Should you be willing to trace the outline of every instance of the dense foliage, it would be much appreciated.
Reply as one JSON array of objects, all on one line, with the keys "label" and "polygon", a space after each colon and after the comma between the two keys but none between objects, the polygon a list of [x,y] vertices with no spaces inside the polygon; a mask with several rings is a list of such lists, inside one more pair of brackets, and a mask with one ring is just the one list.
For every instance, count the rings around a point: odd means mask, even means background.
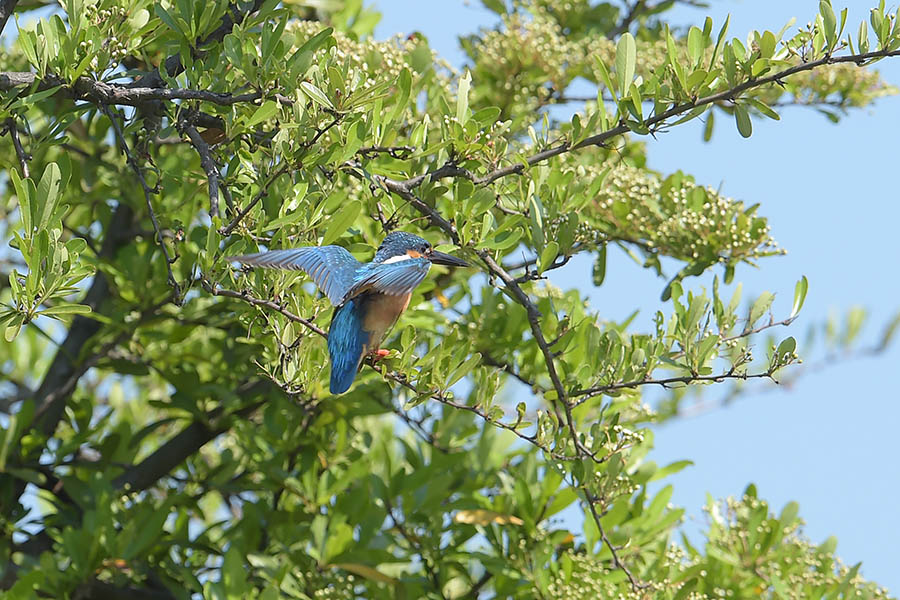
[{"label": "dense foliage", "polygon": [[[857,29],[825,0],[807,28],[732,37],[726,22],[670,31],[663,19],[674,2],[488,1],[501,23],[462,39],[470,64],[458,73],[435,55],[422,35],[373,40],[378,14],[360,2],[133,0],[66,0],[0,51],[0,189],[0,331],[0,409],[0,505],[2,584],[10,598],[552,598],[887,597],[835,557],[833,539],[817,547],[803,537],[796,504],[775,513],[750,485],[741,497],[709,502],[705,543],[679,535],[684,510],[671,505],[672,486],[657,484],[689,462],[659,467],[646,458],[654,442],[650,425],[674,416],[695,389],[790,375],[798,344],[776,327],[790,324],[803,304],[808,282],[798,281],[791,314],[771,316],[772,293],[749,299],[693,285],[691,277],[715,268],[730,283],[742,266],[780,252],[758,205],[748,206],[682,174],[649,171],[640,138],[703,116],[708,140],[726,115],[748,137],[755,118],[775,118],[782,104],[810,104],[833,118],[893,91],[867,65],[900,54],[900,20],[881,3]],[[435,266],[387,343],[391,356],[365,365],[350,393],[328,395],[326,342],[330,306],[302,273],[235,269],[223,257],[268,248],[337,243],[367,261],[387,230],[411,230],[476,267],[452,272]],[[608,245],[623,246],[645,267],[663,275],[662,258],[676,259],[651,330],[609,321],[577,289],[559,290],[546,277],[578,253],[594,256],[593,285],[602,286]],[[578,99],[566,95],[576,77],[595,85],[596,97]],[[574,103],[571,119],[550,119],[548,106]],[[652,387],[665,393],[652,407],[643,394]],[[17,3],[2,0],[0,27]]]}]

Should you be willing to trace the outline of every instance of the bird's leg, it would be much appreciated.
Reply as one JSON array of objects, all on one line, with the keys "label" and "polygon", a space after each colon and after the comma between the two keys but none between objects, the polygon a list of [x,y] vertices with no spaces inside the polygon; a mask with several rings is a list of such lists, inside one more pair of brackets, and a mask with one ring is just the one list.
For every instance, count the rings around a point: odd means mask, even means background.
[{"label": "bird's leg", "polygon": [[372,353],[374,361],[380,360],[386,358],[390,354],[390,350],[384,349],[377,349]]}]

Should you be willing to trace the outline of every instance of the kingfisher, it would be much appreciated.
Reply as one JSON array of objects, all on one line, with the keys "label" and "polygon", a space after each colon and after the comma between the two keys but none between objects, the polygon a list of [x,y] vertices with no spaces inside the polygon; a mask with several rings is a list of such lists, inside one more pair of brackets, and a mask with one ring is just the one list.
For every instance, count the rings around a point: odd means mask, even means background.
[{"label": "kingfisher", "polygon": [[345,248],[336,245],[312,246],[268,251],[228,258],[246,265],[305,271],[335,308],[329,329],[327,342],[331,364],[330,387],[331,394],[342,394],[350,388],[365,355],[387,356],[388,351],[379,349],[381,342],[409,304],[412,292],[424,279],[432,264],[466,268],[469,264],[454,256],[434,250],[427,240],[408,232],[396,231],[385,236],[371,263],[360,263]]}]

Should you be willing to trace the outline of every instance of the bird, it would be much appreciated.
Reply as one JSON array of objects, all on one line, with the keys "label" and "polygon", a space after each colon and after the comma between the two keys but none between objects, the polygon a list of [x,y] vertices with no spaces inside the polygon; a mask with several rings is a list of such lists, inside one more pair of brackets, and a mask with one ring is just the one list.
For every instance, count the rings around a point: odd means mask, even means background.
[{"label": "bird", "polygon": [[427,240],[408,232],[395,231],[386,235],[370,263],[360,263],[344,247],[333,245],[297,247],[229,257],[230,261],[252,266],[305,271],[335,308],[328,333],[327,343],[331,366],[329,390],[334,395],[342,394],[351,387],[364,357],[369,354],[383,358],[389,351],[378,349],[385,336],[408,306],[412,292],[424,279],[433,263],[453,267],[469,267],[468,263],[452,255],[436,251]]}]

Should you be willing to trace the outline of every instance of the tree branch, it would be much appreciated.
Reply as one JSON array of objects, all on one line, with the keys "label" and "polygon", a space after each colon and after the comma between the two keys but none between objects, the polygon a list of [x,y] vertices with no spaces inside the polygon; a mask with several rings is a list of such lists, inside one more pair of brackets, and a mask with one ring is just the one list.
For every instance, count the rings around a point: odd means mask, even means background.
[{"label": "tree branch", "polygon": [[214,218],[219,216],[219,209],[218,205],[219,197],[219,186],[221,175],[211,155],[209,146],[197,130],[193,125],[183,125],[183,131],[189,138],[200,158],[201,164],[206,174],[208,183],[208,192],[210,204],[209,213],[210,217]]},{"label": "tree branch", "polygon": [[[464,169],[455,168],[453,163],[449,162],[436,170],[401,181],[392,181],[396,190],[387,187],[402,196],[429,179],[434,181],[446,177],[462,177],[471,181],[477,185],[486,185],[510,175],[522,173],[525,169],[559,155],[593,146],[603,145],[610,139],[627,133],[630,129],[624,123],[613,128],[588,137],[574,145],[566,142],[531,155],[514,164],[495,169],[481,176],[477,176]],[[762,78],[752,78],[732,88],[689,102],[678,104],[666,111],[642,121],[641,126],[647,129],[652,129],[663,124],[668,119],[689,112],[695,108],[718,102],[734,99],[747,90],[778,82],[792,75],[816,69],[821,66],[844,63],[853,63],[861,67],[868,61],[889,57],[900,56],[900,50],[880,50],[866,53],[841,56],[827,56],[817,60],[796,65]]]},{"label": "tree branch", "polygon": [[21,167],[23,179],[30,177],[30,172],[28,162],[31,158],[31,156],[25,152],[19,137],[16,121],[14,117],[9,117],[6,121],[6,128],[12,142]]},{"label": "tree branch", "polygon": [[14,12],[18,0],[0,0],[0,33],[1,35],[9,18]]},{"label": "tree branch", "polygon": [[232,290],[214,287],[204,279],[201,284],[206,291],[212,295],[228,297],[240,299],[253,305],[262,307],[277,311],[292,321],[302,324],[310,330],[319,335],[327,338],[327,332],[310,321],[296,315],[285,309],[279,304],[272,301],[259,299],[252,296],[245,292],[236,292]]},{"label": "tree branch", "polygon": [[[614,38],[619,36],[628,30],[630,26],[638,17],[641,13],[645,11],[646,0],[635,0],[624,17],[614,29],[608,33],[607,37]],[[650,7],[650,9],[655,8],[655,7]]]},{"label": "tree branch", "polygon": [[687,384],[703,382],[709,382],[720,383],[726,380],[733,379],[744,380],[762,378],[766,378],[778,383],[773,377],[774,371],[769,370],[765,372],[752,374],[742,373],[736,373],[733,369],[724,373],[709,375],[689,375],[658,379],[648,379],[597,386],[572,392],[572,397],[583,397],[574,404],[579,405],[589,398],[612,391],[624,389],[632,389],[643,386],[656,385],[666,388],[674,384]]},{"label": "tree branch", "polygon": [[245,208],[238,213],[227,226],[219,230],[220,236],[227,236],[233,231],[260,200],[267,196],[269,188],[277,178],[286,173],[291,166],[287,163],[283,163],[281,167],[266,180],[258,192]]},{"label": "tree branch", "polygon": [[[263,4],[265,0],[254,0],[253,4],[243,11],[239,10],[236,5],[231,5],[222,19],[220,26],[205,38],[192,47],[199,48],[221,40],[232,31],[235,24],[240,22],[248,16],[257,11]],[[136,81],[134,87],[140,87],[159,88],[164,87],[165,83],[157,68]],[[162,66],[171,78],[183,72],[184,67],[181,61],[180,52],[167,57]],[[192,50],[196,58],[197,51]]]},{"label": "tree branch", "polygon": [[[141,462],[128,468],[125,472],[113,480],[114,486],[127,492],[136,492],[145,490],[167,474],[207,443],[230,428],[232,417],[245,417],[253,412],[264,403],[264,399],[258,399],[233,412],[226,414],[223,408],[219,407],[209,412],[202,421],[194,421]],[[261,379],[251,381],[236,389],[237,394],[243,398],[261,395],[271,387],[270,382]]]},{"label": "tree branch", "polygon": [[238,94],[178,88],[150,87],[130,87],[124,84],[109,83],[82,76],[73,82],[66,81],[55,75],[49,74],[40,79],[32,72],[2,72],[0,76],[0,91],[8,91],[16,87],[37,85],[37,92],[59,87],[67,95],[74,99],[90,101],[99,104],[131,106],[141,106],[153,101],[197,100],[223,106],[229,106],[240,103],[255,102],[264,96],[259,92],[250,92]]}]

